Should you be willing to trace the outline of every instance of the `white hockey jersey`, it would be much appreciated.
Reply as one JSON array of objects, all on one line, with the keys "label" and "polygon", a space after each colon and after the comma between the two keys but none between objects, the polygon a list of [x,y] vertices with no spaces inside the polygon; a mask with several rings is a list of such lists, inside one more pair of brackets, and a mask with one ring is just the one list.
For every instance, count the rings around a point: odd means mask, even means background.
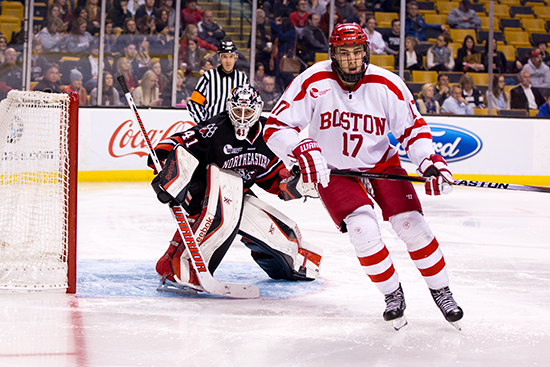
[{"label": "white hockey jersey", "polygon": [[369,65],[364,76],[351,91],[346,88],[333,70],[330,60],[316,63],[293,80],[271,113],[264,132],[264,138],[270,148],[290,166],[292,162],[292,150],[300,141],[298,133],[309,125],[309,136],[319,143],[329,168],[371,171],[381,171],[385,166],[398,164],[397,148],[391,145],[388,136],[391,131],[407,152],[412,162],[417,165],[434,153],[430,129],[418,111],[412,95],[405,84],[397,75],[374,65]]}]

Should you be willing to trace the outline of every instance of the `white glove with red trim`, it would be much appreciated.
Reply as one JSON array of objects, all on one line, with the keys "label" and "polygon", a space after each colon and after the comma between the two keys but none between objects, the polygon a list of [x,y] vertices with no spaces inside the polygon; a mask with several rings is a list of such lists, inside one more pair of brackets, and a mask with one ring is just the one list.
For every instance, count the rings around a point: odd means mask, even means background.
[{"label": "white glove with red trim", "polygon": [[293,148],[292,152],[294,156],[298,161],[302,177],[304,183],[320,183],[324,188],[328,185],[330,178],[330,171],[327,166],[327,162],[323,156],[320,148],[317,142],[312,139],[308,138],[301,141],[297,146]]},{"label": "white glove with red trim", "polygon": [[416,172],[427,179],[425,183],[425,190],[427,195],[433,195],[450,194],[452,191],[452,185],[454,181],[452,174],[444,158],[437,154],[433,154],[428,158],[424,159]]}]

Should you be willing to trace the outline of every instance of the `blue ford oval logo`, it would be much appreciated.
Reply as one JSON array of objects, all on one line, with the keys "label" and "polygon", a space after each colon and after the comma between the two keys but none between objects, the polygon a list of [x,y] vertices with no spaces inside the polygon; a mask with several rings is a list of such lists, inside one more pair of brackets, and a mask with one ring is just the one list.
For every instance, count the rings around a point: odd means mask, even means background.
[{"label": "blue ford oval logo", "polygon": [[[470,131],[458,127],[441,124],[429,124],[432,133],[434,149],[436,153],[440,155],[448,162],[455,162],[470,158],[479,152],[482,148],[482,141],[478,136]],[[390,135],[390,142],[399,148],[399,155],[401,160],[407,162],[411,162],[405,151],[393,135]]]}]

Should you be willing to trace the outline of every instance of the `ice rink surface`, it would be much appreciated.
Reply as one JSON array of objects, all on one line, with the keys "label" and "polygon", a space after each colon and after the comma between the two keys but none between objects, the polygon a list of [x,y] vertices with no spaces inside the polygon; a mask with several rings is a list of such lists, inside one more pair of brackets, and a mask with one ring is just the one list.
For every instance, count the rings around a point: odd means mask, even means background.
[{"label": "ice rink surface", "polygon": [[323,246],[324,254],[320,280],[307,283],[272,281],[254,264],[245,246],[236,241],[214,276],[218,279],[259,285],[261,298],[252,300],[235,300],[206,295],[184,296],[156,292],[155,262],[164,253],[175,228],[168,208],[157,202],[148,183],[82,183],[79,190],[78,243],[78,290],[76,295],[56,294],[0,294],[0,366],[181,366],[190,367],[217,366],[337,367],[344,366],[550,366],[550,194],[456,187],[453,194],[445,197],[426,197],[421,186],[417,186],[426,217],[444,252],[451,280],[451,289],[465,313],[461,333],[449,325],[436,307],[423,280],[388,223],[381,224],[383,237],[391,253],[406,296],[408,326],[398,332],[382,319],[383,297],[362,271],[346,234],[339,234],[318,200],[283,202],[274,196],[255,190],[260,197],[297,221],[306,240]]}]

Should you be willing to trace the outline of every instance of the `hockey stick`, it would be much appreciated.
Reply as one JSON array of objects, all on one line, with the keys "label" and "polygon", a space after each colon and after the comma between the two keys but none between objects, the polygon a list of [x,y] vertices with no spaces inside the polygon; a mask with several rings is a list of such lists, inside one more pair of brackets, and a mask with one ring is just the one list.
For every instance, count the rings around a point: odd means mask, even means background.
[{"label": "hockey stick", "polygon": [[[202,288],[205,292],[217,295],[234,298],[259,298],[259,290],[258,286],[240,284],[226,283],[214,279],[208,268],[201,251],[197,244],[183,208],[179,205],[175,205],[171,207],[172,214],[178,225],[178,231],[183,241],[190,256],[191,263]],[[146,130],[138,112],[132,96],[127,86],[124,76],[120,75],[117,79],[121,86],[127,100],[129,106],[134,113],[134,121],[138,123],[145,139],[157,173],[163,169],[154,150]]]},{"label": "hockey stick", "polygon": [[[468,180],[455,180],[454,186],[459,186],[483,188],[499,189],[503,190],[524,191],[550,193],[550,187],[511,184],[505,183],[498,183],[478,181]],[[390,174],[366,172],[347,171],[334,169],[331,170],[331,174],[340,176],[355,177],[362,177],[372,179],[382,179],[423,183],[427,180],[421,177],[396,175]]]}]

